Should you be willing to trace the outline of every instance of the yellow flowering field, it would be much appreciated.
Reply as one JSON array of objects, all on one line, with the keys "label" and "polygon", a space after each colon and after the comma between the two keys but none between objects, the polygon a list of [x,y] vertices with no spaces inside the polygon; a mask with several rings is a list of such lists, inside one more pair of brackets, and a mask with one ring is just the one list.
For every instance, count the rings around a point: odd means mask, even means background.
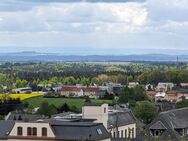
[{"label": "yellow flowering field", "polygon": [[[21,101],[32,97],[42,96],[44,94],[8,94],[5,96],[12,98],[20,98]],[[3,95],[4,94],[0,94],[0,99],[2,99]]]}]

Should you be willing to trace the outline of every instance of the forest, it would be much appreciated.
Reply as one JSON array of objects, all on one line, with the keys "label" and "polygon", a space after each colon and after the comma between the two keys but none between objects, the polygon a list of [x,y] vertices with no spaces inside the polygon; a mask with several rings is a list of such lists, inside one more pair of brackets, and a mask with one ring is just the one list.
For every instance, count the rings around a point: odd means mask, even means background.
[{"label": "forest", "polygon": [[159,82],[172,82],[178,85],[180,83],[184,82],[188,82],[188,65],[185,63],[153,63],[133,63],[127,62],[123,63],[114,62],[116,63],[110,62],[103,63],[91,62],[71,62],[65,63],[59,62],[37,63],[33,62],[21,63],[14,63],[6,62],[0,64],[0,86],[12,86],[13,83],[15,88],[30,86],[35,89],[37,84],[50,84],[55,85],[59,84],[72,85],[79,84],[86,85],[95,84],[100,85],[104,85],[109,82],[117,83],[121,83],[123,86],[129,82],[136,81],[142,84],[146,84],[150,83],[155,85]]}]

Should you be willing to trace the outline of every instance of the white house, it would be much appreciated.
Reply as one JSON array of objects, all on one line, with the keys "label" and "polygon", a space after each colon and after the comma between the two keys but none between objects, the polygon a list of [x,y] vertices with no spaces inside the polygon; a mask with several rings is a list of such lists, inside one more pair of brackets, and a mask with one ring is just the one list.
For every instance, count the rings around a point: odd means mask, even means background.
[{"label": "white house", "polygon": [[53,141],[74,141],[83,140],[94,141],[92,140],[99,141],[109,141],[111,140],[111,136],[103,125],[102,123],[84,122],[68,121],[54,120],[50,120],[46,121],[40,120],[32,122],[28,122],[14,121],[8,120],[6,121],[0,121],[0,141],[46,141],[44,140]]},{"label": "white house", "polygon": [[172,90],[172,89],[175,85],[173,83],[169,82],[159,82],[156,88],[156,91],[165,91],[166,92]]},{"label": "white house", "polygon": [[13,88],[12,93],[20,94],[27,93],[32,93],[32,89],[29,87],[24,87],[26,88],[20,88],[14,89]]}]

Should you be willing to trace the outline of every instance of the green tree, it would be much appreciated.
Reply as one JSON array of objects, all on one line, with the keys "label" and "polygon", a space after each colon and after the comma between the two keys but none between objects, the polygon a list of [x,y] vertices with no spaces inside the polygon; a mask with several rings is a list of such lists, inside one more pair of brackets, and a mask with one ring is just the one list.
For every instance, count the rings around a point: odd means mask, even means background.
[{"label": "green tree", "polygon": [[140,101],[142,102],[138,102],[136,105],[135,110],[135,116],[139,119],[143,121],[143,122],[147,124],[151,122],[155,117],[157,114],[157,110],[155,106],[155,105],[148,101]]},{"label": "green tree", "polygon": [[131,103],[133,107],[134,104],[133,103],[137,101],[141,101],[148,100],[148,98],[143,88],[144,87],[138,86],[134,87],[136,88],[130,88],[126,87],[121,90],[119,97],[119,102],[121,103],[125,103],[129,102],[131,106]]},{"label": "green tree", "polygon": [[85,86],[88,86],[90,83],[90,79],[85,77],[81,78],[81,79],[80,83]]},{"label": "green tree", "polygon": [[26,80],[22,80],[18,78],[17,78],[15,86],[16,86],[16,88],[26,87],[28,83]]},{"label": "green tree", "polygon": [[45,115],[45,116],[49,116],[50,117],[52,115],[57,113],[57,109],[53,104],[49,105],[50,104],[46,101],[43,101],[40,106],[38,112],[38,114]]}]

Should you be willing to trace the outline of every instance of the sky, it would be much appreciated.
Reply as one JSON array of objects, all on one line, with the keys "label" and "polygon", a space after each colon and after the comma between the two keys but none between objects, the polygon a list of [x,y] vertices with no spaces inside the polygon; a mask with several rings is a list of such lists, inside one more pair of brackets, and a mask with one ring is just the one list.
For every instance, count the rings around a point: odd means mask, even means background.
[{"label": "sky", "polygon": [[34,51],[55,53],[80,55],[97,54],[109,54],[113,55],[134,54],[160,53],[177,54],[188,54],[188,0],[0,0],[0,52]]}]

